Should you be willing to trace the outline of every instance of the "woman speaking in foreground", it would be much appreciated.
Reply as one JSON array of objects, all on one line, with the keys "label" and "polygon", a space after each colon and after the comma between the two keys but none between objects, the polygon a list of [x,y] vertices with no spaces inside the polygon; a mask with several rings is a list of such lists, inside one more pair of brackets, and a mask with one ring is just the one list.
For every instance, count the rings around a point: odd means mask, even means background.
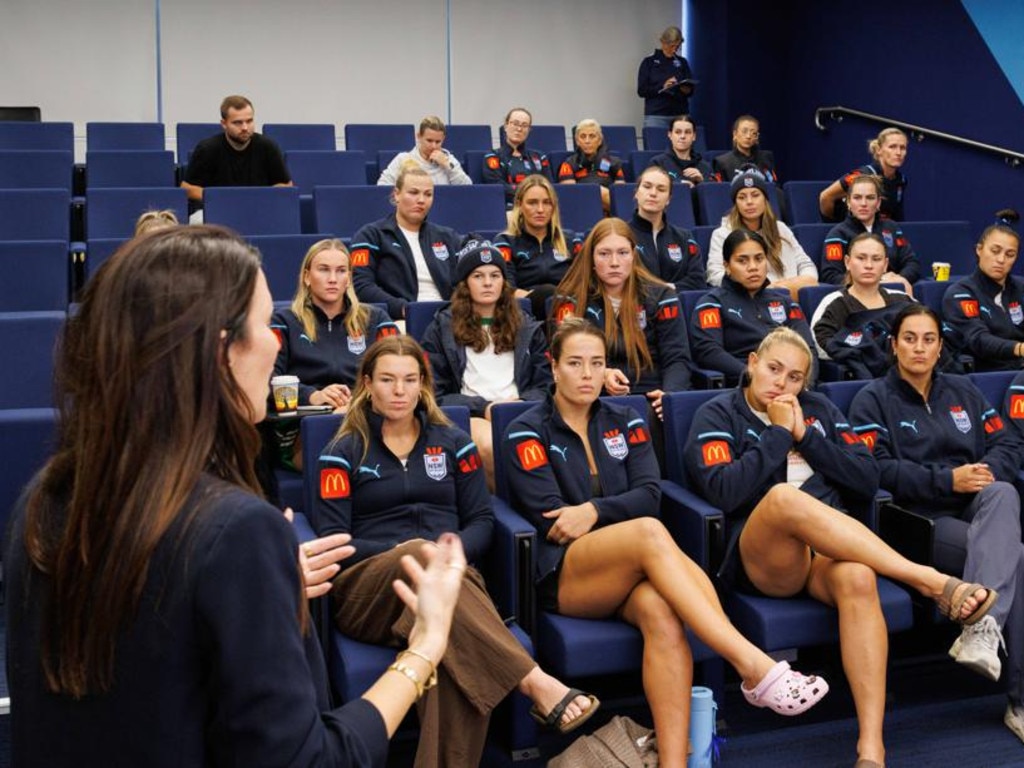
[{"label": "woman speaking in foreground", "polygon": [[[4,560],[7,582],[8,671],[12,700],[12,759],[21,766],[376,766],[386,763],[387,742],[443,656],[466,561],[456,538],[445,537],[424,557],[425,569],[410,557],[405,567],[419,591],[397,582],[394,589],[417,616],[405,650],[362,698],[330,711],[322,661],[307,613],[302,581],[323,581],[309,572],[328,565],[321,555],[298,561],[296,536],[282,514],[260,498],[253,469],[259,441],[254,424],[263,418],[278,343],[269,325],[273,303],[256,252],[235,236],[212,226],[165,229],[128,242],[89,282],[79,313],[68,322],[57,365],[57,391],[62,413],[57,451],[18,503]],[[335,560],[351,551],[340,538],[318,540],[316,550],[333,543]]]}]

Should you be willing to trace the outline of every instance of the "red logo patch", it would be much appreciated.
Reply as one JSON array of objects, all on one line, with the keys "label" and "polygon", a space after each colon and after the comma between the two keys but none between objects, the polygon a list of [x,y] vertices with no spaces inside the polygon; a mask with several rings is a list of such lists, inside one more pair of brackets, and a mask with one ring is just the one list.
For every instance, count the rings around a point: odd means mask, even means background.
[{"label": "red logo patch", "polygon": [[570,164],[564,161],[559,168],[558,175],[559,179],[569,178],[573,178],[573,170]]},{"label": "red logo patch", "polygon": [[702,453],[704,465],[708,467],[718,464],[729,463],[732,461],[730,448],[728,442],[721,440],[716,440],[707,443],[702,446]]},{"label": "red logo patch", "polygon": [[351,264],[353,268],[368,266],[369,260],[369,249],[363,248],[352,250],[350,256]]},{"label": "red logo patch", "polygon": [[351,491],[348,474],[344,469],[336,468],[326,468],[321,470],[320,475],[320,494],[322,499],[336,499],[349,497]]},{"label": "red logo patch", "polygon": [[826,260],[833,261],[843,261],[844,255],[842,244],[838,243],[829,243],[826,245],[825,252]]},{"label": "red logo patch", "polygon": [[679,307],[678,303],[674,302],[673,303],[667,304],[660,307],[657,316],[657,320],[667,320],[679,317]]},{"label": "red logo patch", "polygon": [[872,453],[875,446],[877,438],[877,431],[875,430],[861,434],[860,439],[868,448]]},{"label": "red logo patch", "polygon": [[284,337],[282,329],[277,327],[272,327],[271,329],[276,336],[279,348],[284,345]]},{"label": "red logo patch", "polygon": [[860,440],[855,433],[849,431],[841,432],[841,436],[845,442],[849,445],[854,445],[861,441]]},{"label": "red logo patch", "polygon": [[628,442],[631,444],[639,444],[647,442],[649,438],[647,433],[643,426],[639,426],[629,431]]},{"label": "red logo patch", "polygon": [[804,315],[801,308],[796,304],[792,304],[789,313],[789,320],[800,320],[804,319]]},{"label": "red logo patch", "polygon": [[701,329],[717,328],[721,328],[721,319],[720,310],[716,307],[700,310],[698,317]]},{"label": "red logo patch", "polygon": [[572,316],[574,312],[574,305],[571,303],[563,303],[557,307],[554,315],[556,323],[560,323],[568,317]]},{"label": "red logo patch", "polygon": [[979,304],[977,300],[963,300],[960,302],[961,310],[965,317],[971,318],[978,317],[980,313],[979,308]]},{"label": "red logo patch", "polygon": [[1009,416],[1014,419],[1024,419],[1024,395],[1012,395],[1010,399]]},{"label": "red logo patch", "polygon": [[500,167],[500,163],[499,159],[495,156],[488,157],[486,162],[489,169],[494,170],[498,169]]},{"label": "red logo patch", "polygon": [[399,334],[397,326],[387,325],[389,326],[383,326],[378,329],[377,339],[386,338],[384,337],[394,336]]},{"label": "red logo patch", "polygon": [[984,423],[984,429],[987,434],[993,434],[1003,429],[1003,423],[1000,416],[998,414],[994,414],[987,419]]},{"label": "red logo patch", "polygon": [[524,469],[530,471],[548,464],[548,460],[546,451],[540,442],[536,439],[531,439],[517,445],[516,449],[519,460]]},{"label": "red logo patch", "polygon": [[462,458],[459,462],[459,469],[461,473],[468,474],[475,471],[480,468],[480,462],[477,453],[473,452]]},{"label": "red logo patch", "polygon": [[511,248],[507,246],[500,246],[498,248],[506,262],[510,262],[512,255]]}]

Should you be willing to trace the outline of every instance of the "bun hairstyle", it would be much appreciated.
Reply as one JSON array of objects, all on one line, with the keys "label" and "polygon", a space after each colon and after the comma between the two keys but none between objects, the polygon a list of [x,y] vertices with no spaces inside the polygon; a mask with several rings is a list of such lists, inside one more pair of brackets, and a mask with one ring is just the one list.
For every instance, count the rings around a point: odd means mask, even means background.
[{"label": "bun hairstyle", "polygon": [[992,233],[999,232],[1005,234],[1015,239],[1019,246],[1020,240],[1020,233],[1018,232],[1017,225],[1020,220],[1020,214],[1014,209],[1006,208],[996,212],[995,217],[995,221],[983,230],[979,239],[978,245],[984,244]]}]

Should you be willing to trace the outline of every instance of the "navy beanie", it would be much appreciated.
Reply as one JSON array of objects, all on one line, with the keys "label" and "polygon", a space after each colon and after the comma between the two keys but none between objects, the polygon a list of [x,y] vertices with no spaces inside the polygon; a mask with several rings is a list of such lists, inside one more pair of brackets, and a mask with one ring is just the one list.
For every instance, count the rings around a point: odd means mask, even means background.
[{"label": "navy beanie", "polygon": [[488,240],[470,240],[456,255],[454,284],[460,283],[467,279],[474,270],[481,266],[488,265],[496,266],[501,270],[503,278],[507,280],[507,270],[502,253]]},{"label": "navy beanie", "polygon": [[768,197],[767,179],[764,174],[754,165],[748,164],[741,167],[736,173],[731,182],[731,197],[734,203],[740,189],[747,188],[758,188],[767,199]]}]

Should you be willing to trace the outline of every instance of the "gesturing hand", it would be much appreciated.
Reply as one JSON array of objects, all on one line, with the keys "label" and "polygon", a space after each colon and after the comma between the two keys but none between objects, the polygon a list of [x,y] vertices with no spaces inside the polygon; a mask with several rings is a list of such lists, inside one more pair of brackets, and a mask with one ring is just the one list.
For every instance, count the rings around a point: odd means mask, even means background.
[{"label": "gesturing hand", "polygon": [[421,552],[426,564],[425,569],[412,555],[406,555],[401,558],[402,565],[412,583],[412,587],[404,581],[395,579],[392,586],[401,600],[414,612],[416,619],[409,636],[408,647],[417,648],[436,662],[444,655],[453,614],[458,598],[467,564],[460,537],[451,533],[445,533],[439,538],[437,544],[427,543],[423,545]]}]

